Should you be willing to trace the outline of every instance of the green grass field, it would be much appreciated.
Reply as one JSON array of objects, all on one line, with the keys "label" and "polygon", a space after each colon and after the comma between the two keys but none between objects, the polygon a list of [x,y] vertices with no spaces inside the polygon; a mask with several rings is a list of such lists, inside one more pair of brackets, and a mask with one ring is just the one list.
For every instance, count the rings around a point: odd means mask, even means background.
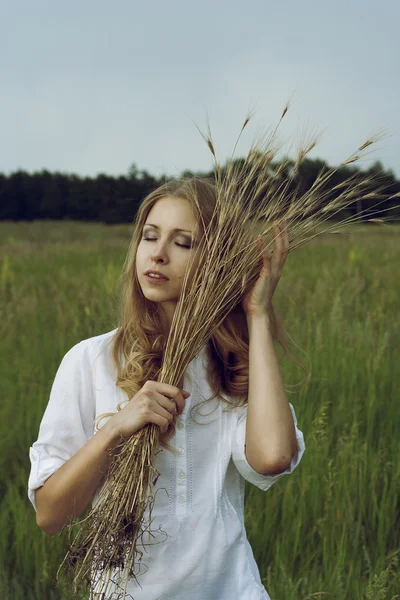
[{"label": "green grass field", "polygon": [[[393,225],[381,227],[356,225],[346,228],[347,236],[324,236],[289,254],[274,302],[302,358],[312,367],[312,381],[299,392],[295,386],[304,375],[295,362],[279,353],[288,396],[295,407],[300,428],[304,432],[307,450],[299,467],[265,493],[246,483],[246,527],[263,582],[273,600],[393,600],[400,597],[400,456],[399,363],[400,327],[400,226]],[[66,532],[50,538],[37,527],[34,510],[28,499],[29,447],[36,439],[54,376],[63,355],[78,341],[116,328],[117,284],[133,227],[51,221],[27,223],[0,223],[0,425],[0,600],[59,600],[64,597],[54,584],[54,576],[66,550]]]}]

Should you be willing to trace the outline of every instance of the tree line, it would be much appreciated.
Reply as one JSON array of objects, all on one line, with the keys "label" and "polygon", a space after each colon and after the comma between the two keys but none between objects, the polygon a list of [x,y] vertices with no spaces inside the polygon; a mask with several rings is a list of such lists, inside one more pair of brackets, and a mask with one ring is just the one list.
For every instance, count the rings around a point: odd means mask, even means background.
[{"label": "tree line", "polygon": [[[93,178],[44,170],[31,174],[21,169],[8,175],[0,174],[0,220],[25,221],[53,219],[58,220],[62,219],[103,222],[107,224],[128,223],[132,222],[144,197],[162,183],[171,178],[164,175],[158,178],[153,176],[145,170],[139,171],[133,163],[127,174],[115,177],[104,174],[100,174]],[[370,174],[378,177],[379,183],[382,188],[381,193],[389,195],[400,194],[400,181],[396,179],[392,171],[385,171],[381,163],[376,161],[368,170],[361,171],[358,167],[348,165],[340,167],[329,184],[332,187],[344,182],[350,175]],[[290,185],[301,194],[307,191],[312,186],[321,170],[330,168],[325,162],[319,159],[304,159],[295,178],[291,177]],[[374,219],[388,214],[392,220],[400,221],[400,212],[399,197],[381,203],[378,209],[374,209]],[[366,210],[365,219],[368,215],[367,200],[353,202],[348,208],[347,213],[357,213]],[[213,177],[213,171],[207,173],[184,171],[181,176]],[[368,202],[371,207],[377,204],[378,200],[372,196]],[[239,167],[245,159],[235,159]]]}]

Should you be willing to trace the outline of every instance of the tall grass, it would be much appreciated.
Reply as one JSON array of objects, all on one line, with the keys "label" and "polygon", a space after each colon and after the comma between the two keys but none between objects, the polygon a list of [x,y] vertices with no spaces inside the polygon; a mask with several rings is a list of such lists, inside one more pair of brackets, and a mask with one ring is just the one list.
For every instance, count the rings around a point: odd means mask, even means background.
[{"label": "tall grass", "polygon": [[[312,367],[312,381],[300,393],[295,386],[304,374],[276,347],[290,400],[294,405],[308,448],[298,469],[265,493],[246,483],[245,520],[249,539],[265,586],[273,600],[304,600],[314,598],[337,600],[393,600],[400,597],[399,556],[400,427],[399,394],[400,282],[396,272],[400,262],[399,225],[378,228],[358,225],[347,228],[350,236],[323,236],[290,254],[275,296],[275,304],[291,336]],[[68,548],[65,533],[49,538],[36,526],[35,513],[27,497],[30,446],[35,440],[54,376],[63,355],[77,341],[116,328],[117,284],[132,228],[126,225],[116,226],[51,221],[27,223],[0,223],[0,429],[0,596],[2,600],[72,600],[68,590],[58,590],[54,584],[55,573]]]}]

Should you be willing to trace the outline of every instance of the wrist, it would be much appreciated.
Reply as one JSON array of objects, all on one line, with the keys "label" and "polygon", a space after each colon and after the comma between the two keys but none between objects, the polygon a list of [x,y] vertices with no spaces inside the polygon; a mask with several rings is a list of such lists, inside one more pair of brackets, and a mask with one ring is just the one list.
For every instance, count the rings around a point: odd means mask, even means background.
[{"label": "wrist", "polygon": [[270,327],[271,321],[270,314],[266,313],[258,314],[250,314],[246,315],[247,320],[247,324],[249,328],[254,326],[255,325],[257,326]]},{"label": "wrist", "polygon": [[123,439],[120,432],[120,428],[118,424],[112,416],[102,428],[101,428],[104,432],[109,447],[113,448]]}]

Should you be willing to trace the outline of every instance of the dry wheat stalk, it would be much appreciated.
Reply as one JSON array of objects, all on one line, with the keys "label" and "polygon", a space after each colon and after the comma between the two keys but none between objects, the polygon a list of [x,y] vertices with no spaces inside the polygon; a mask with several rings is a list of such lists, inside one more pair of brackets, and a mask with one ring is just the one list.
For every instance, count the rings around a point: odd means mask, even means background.
[{"label": "dry wheat stalk", "polygon": [[[278,125],[271,134],[263,133],[252,145],[242,166],[230,160],[224,173],[217,161],[209,125],[207,134],[201,133],[214,159],[217,200],[212,220],[208,227],[203,226],[204,234],[199,246],[201,268],[194,272],[190,289],[186,289],[192,257],[183,283],[182,294],[176,308],[168,339],[159,381],[177,385],[191,361],[208,341],[227,315],[257,281],[260,268],[260,257],[257,242],[258,235],[262,234],[267,249],[271,250],[273,245],[272,231],[277,224],[286,223],[290,235],[290,252],[319,235],[338,229],[338,222],[316,234],[315,227],[356,201],[373,197],[387,199],[377,177],[354,174],[338,185],[330,184],[337,168],[321,172],[309,190],[301,195],[293,177],[285,177],[286,161],[273,165],[279,146],[276,137]],[[97,503],[85,520],[78,522],[78,531],[62,564],[68,574],[74,573],[73,585],[75,593],[91,582],[101,598],[107,600],[110,588],[117,579],[120,584],[120,597],[125,598],[128,578],[136,578],[135,567],[140,559],[139,543],[144,532],[151,526],[152,488],[157,471],[153,468],[159,441],[159,427],[151,423],[130,438],[121,442],[112,458],[108,474]],[[296,173],[302,161],[315,145],[316,139],[307,139],[299,150],[292,174]],[[350,164],[379,138],[369,139],[341,164]],[[342,220],[342,225],[360,221],[361,213]],[[240,131],[235,147],[250,118],[248,114]],[[100,577],[107,574],[108,579],[99,591]],[[288,106],[284,107],[278,126],[287,112]],[[149,522],[144,522],[146,507],[149,511]]]}]

